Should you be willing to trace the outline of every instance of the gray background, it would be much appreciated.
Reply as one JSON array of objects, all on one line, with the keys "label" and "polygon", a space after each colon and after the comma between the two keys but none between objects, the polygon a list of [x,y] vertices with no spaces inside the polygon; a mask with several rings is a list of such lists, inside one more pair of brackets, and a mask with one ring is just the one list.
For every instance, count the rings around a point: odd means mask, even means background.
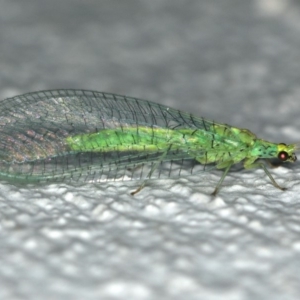
[{"label": "gray background", "polygon": [[[3,182],[0,187],[0,299],[7,299],[274,299],[299,299],[300,293],[300,166],[296,164],[270,170],[279,184],[289,187],[285,193],[275,189],[261,170],[234,172],[227,177],[220,195],[214,199],[209,196],[220,176],[219,172],[189,175],[189,171],[183,172],[183,178],[154,181],[135,197],[128,195],[139,183],[125,182],[91,185],[60,184],[17,186]],[[248,128],[263,138],[278,142],[300,142],[299,98],[300,94],[300,2],[290,0],[187,0],[125,0],[85,1],[3,0],[0,4],[0,42],[1,98],[36,90],[59,88],[82,88],[123,94],[151,100],[236,126]]]}]

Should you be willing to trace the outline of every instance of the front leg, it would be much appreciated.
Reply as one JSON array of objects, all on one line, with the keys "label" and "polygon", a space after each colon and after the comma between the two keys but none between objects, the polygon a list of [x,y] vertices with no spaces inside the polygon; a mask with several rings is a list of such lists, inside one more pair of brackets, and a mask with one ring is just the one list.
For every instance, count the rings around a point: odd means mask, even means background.
[{"label": "front leg", "polygon": [[277,183],[274,179],[271,174],[266,167],[264,163],[260,162],[256,162],[252,159],[246,159],[244,162],[244,168],[247,169],[258,168],[262,168],[266,174],[270,179],[273,185],[277,188],[281,190],[286,190],[286,188],[282,187],[279,185]]}]

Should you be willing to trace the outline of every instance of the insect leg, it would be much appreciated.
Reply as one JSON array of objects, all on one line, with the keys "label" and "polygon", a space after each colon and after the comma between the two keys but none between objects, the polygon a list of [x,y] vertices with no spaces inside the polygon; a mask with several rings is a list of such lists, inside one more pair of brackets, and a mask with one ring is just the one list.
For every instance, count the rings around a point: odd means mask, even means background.
[{"label": "insect leg", "polygon": [[135,191],[131,192],[132,197],[133,196],[142,190],[146,184],[149,178],[151,178],[151,177],[153,173],[157,168],[159,164],[163,161],[164,157],[166,156],[170,149],[172,145],[170,145],[170,147],[166,150],[168,151],[163,152],[163,153],[159,158],[152,166],[146,178],[141,184]]},{"label": "insect leg", "polygon": [[248,165],[247,166],[247,161],[245,161],[244,165],[245,169],[255,168],[259,168],[259,167],[263,169],[266,174],[270,179],[273,185],[277,188],[281,190],[286,190],[286,188],[282,187],[279,185],[277,183],[274,179],[273,177],[266,167],[265,164],[261,163],[255,163]]},{"label": "insect leg", "polygon": [[233,164],[234,163],[232,163],[228,165],[222,175],[222,176],[219,181],[214,191],[211,195],[216,196],[217,192],[218,193],[221,186],[228,172]]}]

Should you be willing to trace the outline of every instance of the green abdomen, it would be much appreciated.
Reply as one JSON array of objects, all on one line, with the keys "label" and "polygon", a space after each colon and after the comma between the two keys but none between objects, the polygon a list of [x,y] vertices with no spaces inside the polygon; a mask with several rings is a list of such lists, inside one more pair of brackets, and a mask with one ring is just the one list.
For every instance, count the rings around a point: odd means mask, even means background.
[{"label": "green abdomen", "polygon": [[99,152],[122,151],[138,151],[163,149],[167,147],[170,141],[174,139],[174,131],[166,129],[141,127],[137,128],[131,127],[133,128],[113,129],[106,129],[95,133],[78,135],[66,138],[67,144],[72,151],[85,152]]}]

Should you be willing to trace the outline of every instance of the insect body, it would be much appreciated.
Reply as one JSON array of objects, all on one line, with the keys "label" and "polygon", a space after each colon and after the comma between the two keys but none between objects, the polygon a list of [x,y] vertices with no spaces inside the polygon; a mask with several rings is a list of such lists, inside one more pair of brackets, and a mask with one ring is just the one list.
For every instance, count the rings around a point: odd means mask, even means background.
[{"label": "insect body", "polygon": [[[245,169],[261,167],[270,179],[275,187],[281,189],[263,163],[255,161],[261,158],[277,158],[282,161],[296,162],[296,144],[287,145],[273,143],[259,139],[249,130],[236,128],[225,124],[219,124],[161,105],[147,101],[113,94],[80,90],[53,90],[26,94],[0,101],[0,178],[13,181],[59,181],[69,179],[93,182],[115,179],[121,174],[125,175],[128,170],[133,170],[142,165],[149,165],[149,171],[145,173],[141,172],[136,178],[145,180],[133,194],[141,190],[148,178],[157,177],[155,173],[162,161],[177,161],[180,167],[183,160],[194,159],[204,165],[214,163],[218,169],[225,169],[213,193],[217,194],[231,166],[243,160]],[[128,179],[134,179],[133,175]]]}]

